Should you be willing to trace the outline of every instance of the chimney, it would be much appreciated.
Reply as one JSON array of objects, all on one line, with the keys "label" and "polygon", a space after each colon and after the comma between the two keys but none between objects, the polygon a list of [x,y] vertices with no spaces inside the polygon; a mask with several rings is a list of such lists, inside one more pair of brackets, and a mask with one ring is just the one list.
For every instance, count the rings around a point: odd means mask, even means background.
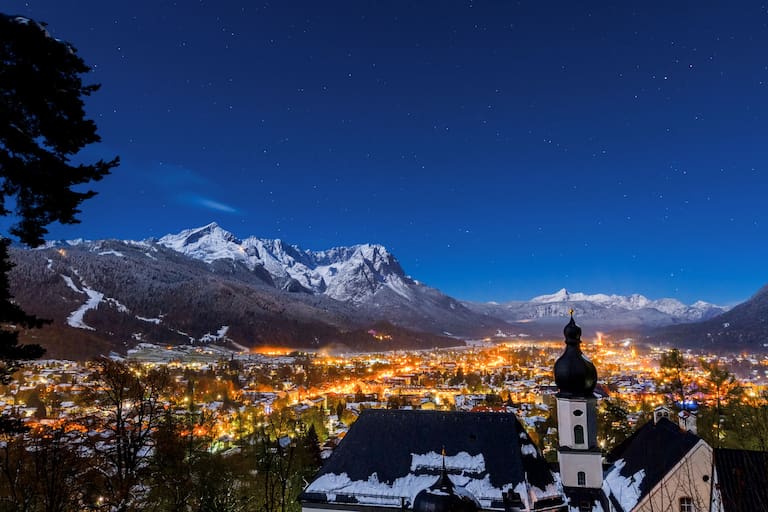
[{"label": "chimney", "polygon": [[688,411],[682,410],[678,415],[680,429],[689,431],[694,434],[697,434],[697,416],[696,412],[692,411]]}]

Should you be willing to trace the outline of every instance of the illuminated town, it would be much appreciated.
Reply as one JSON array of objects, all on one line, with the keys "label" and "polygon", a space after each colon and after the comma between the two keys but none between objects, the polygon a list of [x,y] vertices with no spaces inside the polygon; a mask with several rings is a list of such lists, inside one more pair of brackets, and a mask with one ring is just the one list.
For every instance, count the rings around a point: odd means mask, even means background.
[{"label": "illuminated town", "polygon": [[[171,384],[158,399],[163,408],[183,417],[195,416],[194,426],[187,434],[201,438],[212,451],[227,450],[268,423],[272,417],[287,413],[317,427],[326,457],[363,408],[388,408],[515,412],[546,454],[556,445],[556,431],[548,421],[556,390],[552,374],[553,361],[563,352],[563,341],[544,342],[481,340],[462,348],[349,354],[308,353],[282,348],[264,349],[257,352],[233,352],[213,346],[163,347],[142,343],[121,362],[140,379],[158,369],[167,369]],[[42,360],[29,363],[11,384],[4,387],[1,404],[5,412],[20,415],[29,427],[50,426],[87,431],[87,419],[104,408],[89,399],[106,385],[95,376],[99,362],[78,363],[72,361]],[[631,339],[612,341],[602,337],[585,343],[584,351],[597,365],[601,372],[596,393],[606,401],[618,402],[627,413],[625,428],[631,429],[655,406],[670,402],[669,375],[660,368],[660,359],[667,349],[637,346]],[[683,353],[686,364],[686,402],[682,408],[712,405],[716,399],[707,385],[707,373],[700,363],[715,362],[730,370],[737,378],[741,392],[738,399],[749,404],[764,397],[768,380],[768,356],[743,354],[724,356],[689,351]],[[599,444],[607,450],[616,442],[605,433]],[[295,432],[280,432],[293,437]]]}]

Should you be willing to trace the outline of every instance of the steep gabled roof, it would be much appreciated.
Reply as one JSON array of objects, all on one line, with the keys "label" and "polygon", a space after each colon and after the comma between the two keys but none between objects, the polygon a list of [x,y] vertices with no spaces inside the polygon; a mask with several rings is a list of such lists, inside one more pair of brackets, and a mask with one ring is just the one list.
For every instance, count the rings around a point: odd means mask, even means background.
[{"label": "steep gabled roof", "polygon": [[715,449],[714,453],[715,467],[724,512],[753,512],[768,511],[768,452],[728,449]]},{"label": "steep gabled roof", "polygon": [[[621,482],[624,487],[625,494],[631,491],[636,499],[635,504],[640,502],[690,451],[702,439],[689,431],[683,431],[674,423],[665,418],[661,418],[656,423],[649,421],[608,454],[605,460],[612,465],[606,472],[606,481],[611,482]],[[618,495],[618,490],[611,488],[612,494]]]},{"label": "steep gabled roof", "polygon": [[[393,491],[401,484],[392,483],[425,478],[428,483],[421,488],[431,485],[440,471],[439,453],[445,448],[448,471],[456,485],[467,485],[467,489],[479,487],[510,490],[527,481],[530,485],[543,491],[540,496],[552,494],[556,486],[552,471],[513,413],[454,412],[411,410],[364,410],[308,488],[307,494],[328,492],[322,482],[332,482],[336,475],[346,475],[349,481],[367,483],[372,481],[391,486],[388,490]],[[502,498],[499,490],[496,500]],[[354,488],[351,484],[344,488]]]}]

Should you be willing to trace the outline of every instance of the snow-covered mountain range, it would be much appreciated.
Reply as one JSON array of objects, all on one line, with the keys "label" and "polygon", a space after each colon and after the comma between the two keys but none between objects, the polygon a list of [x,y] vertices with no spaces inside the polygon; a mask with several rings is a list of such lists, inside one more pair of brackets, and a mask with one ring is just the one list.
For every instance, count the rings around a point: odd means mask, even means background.
[{"label": "snow-covered mountain range", "polygon": [[[447,337],[476,338],[498,334],[550,339],[560,336],[570,308],[574,308],[586,334],[599,330],[643,330],[713,318],[726,308],[700,302],[688,306],[674,299],[651,300],[638,294],[627,296],[574,293],[563,290],[524,301],[479,304],[459,301],[406,275],[397,258],[382,245],[364,244],[312,252],[279,240],[251,237],[240,239],[214,223],[156,239],[52,242],[37,250],[12,249],[16,266],[11,275],[13,293],[21,305],[31,313],[54,320],[53,326],[30,334],[37,341],[65,343],[76,350],[91,346],[102,353],[106,350],[122,350],[140,342],[181,343],[225,343],[248,347],[262,344],[316,347],[339,343],[351,348],[385,350],[390,348],[443,346],[458,343]],[[378,335],[383,327],[393,332],[392,338]]]},{"label": "snow-covered mountain range", "polygon": [[[214,223],[199,228],[190,229],[160,238],[157,243],[193,258],[209,263],[224,260],[243,263],[251,271],[267,271],[276,286],[289,291],[321,294],[339,301],[363,305],[385,289],[408,301],[416,301],[421,284],[406,275],[397,259],[382,245],[366,244],[335,248],[323,251],[309,251],[282,241],[252,237],[241,240]],[[624,321],[627,312],[634,312],[638,319],[645,318],[653,325],[696,321],[710,318],[725,311],[723,307],[701,301],[687,305],[674,298],[651,300],[637,293],[627,296],[570,292],[564,288],[553,294],[537,296],[527,301],[514,301],[503,304],[492,303],[488,304],[464,303],[470,308],[486,313],[492,311],[506,321],[525,322],[552,317],[560,321],[573,308],[579,315],[592,319],[606,319],[618,316]]]},{"label": "snow-covered mountain range", "polygon": [[[82,356],[113,350],[122,351],[140,342],[173,343],[228,343],[234,346],[278,345],[316,348],[341,344],[349,349],[386,350],[397,348],[424,348],[461,344],[455,337],[472,338],[487,336],[509,326],[504,321],[468,310],[460,302],[406,276],[396,258],[382,245],[366,244],[312,252],[280,241],[252,237],[241,240],[214,223],[156,239],[52,242],[35,250],[13,248],[12,256],[16,265],[11,275],[13,292],[20,305],[33,314],[55,320],[52,326],[28,334],[48,348],[50,354],[63,358],[73,351]],[[67,350],[56,351],[60,344],[67,344]]]},{"label": "snow-covered mountain range", "polygon": [[576,304],[589,303],[611,309],[640,310],[653,309],[682,321],[694,321],[708,318],[724,312],[726,308],[703,301],[697,301],[689,306],[676,299],[666,298],[651,300],[640,294],[634,294],[627,296],[618,295],[571,293],[564,288],[553,294],[534,297],[530,302],[536,304],[550,304],[555,303],[566,304]]},{"label": "snow-covered mountain range", "polygon": [[270,275],[275,285],[285,290],[321,294],[342,302],[363,303],[384,287],[407,300],[414,300],[413,288],[418,284],[405,275],[398,261],[384,246],[373,244],[364,244],[319,251],[304,250],[295,245],[289,245],[280,240],[265,239],[251,237],[241,240],[214,223],[203,227],[185,230],[177,234],[163,236],[157,243],[193,258],[210,263],[219,260],[229,260],[243,263],[249,270],[264,270]]},{"label": "snow-covered mountain range", "polygon": [[277,240],[249,237],[241,240],[215,223],[162,237],[156,243],[197,260],[212,264],[240,264],[276,288],[292,294],[306,294],[330,299],[351,308],[355,315],[382,320],[413,329],[441,334],[461,336],[480,336],[495,332],[505,326],[505,322],[481,313],[475,313],[456,300],[407,276],[396,258],[383,245],[363,244],[320,251],[311,251]]},{"label": "snow-covered mountain range", "polygon": [[727,308],[702,301],[687,305],[676,299],[668,298],[653,300],[639,294],[626,295],[588,294],[561,289],[553,294],[537,296],[528,301],[513,301],[505,303],[463,303],[471,309],[501,318],[511,323],[520,322],[525,323],[554,321],[561,322],[569,313],[572,308],[582,324],[594,326],[591,329],[602,330],[613,328],[634,329],[706,320],[724,312]]}]

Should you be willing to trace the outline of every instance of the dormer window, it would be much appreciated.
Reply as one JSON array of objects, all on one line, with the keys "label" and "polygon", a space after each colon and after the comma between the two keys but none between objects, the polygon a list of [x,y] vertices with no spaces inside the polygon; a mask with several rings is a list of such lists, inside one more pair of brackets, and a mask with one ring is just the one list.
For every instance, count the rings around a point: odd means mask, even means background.
[{"label": "dormer window", "polygon": [[669,419],[671,415],[671,411],[665,406],[660,406],[654,409],[654,423],[657,423],[661,418]]}]

